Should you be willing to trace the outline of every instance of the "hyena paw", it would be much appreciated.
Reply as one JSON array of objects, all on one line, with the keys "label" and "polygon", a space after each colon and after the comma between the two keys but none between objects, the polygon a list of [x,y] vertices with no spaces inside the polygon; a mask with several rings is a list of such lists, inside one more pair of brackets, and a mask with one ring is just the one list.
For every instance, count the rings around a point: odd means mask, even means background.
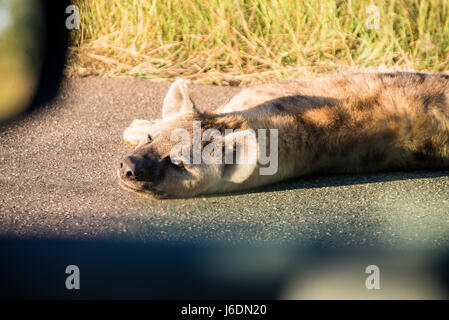
[{"label": "hyena paw", "polygon": [[133,121],[130,126],[126,129],[125,130],[123,134],[124,142],[134,146],[138,146],[139,145],[144,141],[146,142],[148,139],[148,134],[149,134],[152,123],[150,121],[144,120],[133,120]]}]

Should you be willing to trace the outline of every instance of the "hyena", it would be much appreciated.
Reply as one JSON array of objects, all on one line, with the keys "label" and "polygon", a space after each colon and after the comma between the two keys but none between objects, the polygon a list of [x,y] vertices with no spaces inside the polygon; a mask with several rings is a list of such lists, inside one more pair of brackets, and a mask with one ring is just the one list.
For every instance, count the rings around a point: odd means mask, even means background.
[{"label": "hyena", "polygon": [[[156,121],[136,120],[124,132],[124,141],[137,146],[133,153],[122,160],[118,170],[119,181],[125,188],[159,197],[190,197],[198,195],[246,190],[281,181],[315,173],[335,174],[344,173],[361,173],[392,170],[449,169],[449,76],[441,74],[399,73],[362,73],[332,76],[311,80],[281,82],[256,86],[244,89],[229,102],[212,113],[199,111],[189,97],[188,81],[180,79],[172,84],[164,100],[161,120]],[[236,139],[249,132],[254,133],[259,129],[277,129],[277,151],[278,169],[273,175],[262,175],[258,169],[262,166],[257,156],[240,163],[193,164],[173,160],[169,153],[178,142],[173,140],[171,134],[177,127],[191,132],[194,121],[201,121],[201,130],[216,128],[225,135],[225,129],[240,129],[232,132],[233,150],[239,147],[249,153],[258,154],[257,145],[248,143],[246,139]],[[265,145],[269,154],[270,141]]]}]

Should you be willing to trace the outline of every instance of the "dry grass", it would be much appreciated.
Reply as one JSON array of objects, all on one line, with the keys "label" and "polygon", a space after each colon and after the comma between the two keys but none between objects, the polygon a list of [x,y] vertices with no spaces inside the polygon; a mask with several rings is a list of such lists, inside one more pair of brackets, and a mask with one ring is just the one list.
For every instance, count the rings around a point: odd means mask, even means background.
[{"label": "dry grass", "polygon": [[[399,0],[347,1],[325,0],[317,1],[265,0],[158,0],[141,1],[135,0],[75,0],[80,9],[81,28],[73,32],[73,40],[67,69],[69,74],[116,76],[124,75],[158,79],[169,79],[182,76],[206,83],[233,84],[291,78],[315,73],[349,71],[371,68],[380,68],[441,72],[449,69],[449,0]],[[368,5],[377,5],[380,16],[379,28],[367,29],[366,22],[371,13],[367,11]]]}]

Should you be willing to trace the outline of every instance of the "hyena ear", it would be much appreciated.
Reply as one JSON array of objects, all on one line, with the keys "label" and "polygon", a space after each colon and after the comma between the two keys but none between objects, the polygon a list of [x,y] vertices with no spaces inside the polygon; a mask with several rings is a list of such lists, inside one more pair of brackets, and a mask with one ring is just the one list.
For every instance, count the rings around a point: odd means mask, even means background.
[{"label": "hyena ear", "polygon": [[162,114],[164,119],[177,115],[194,111],[194,106],[190,98],[187,85],[191,82],[184,79],[178,79],[171,85],[165,98],[163,104]]},{"label": "hyena ear", "polygon": [[225,136],[225,162],[223,176],[225,180],[235,183],[242,183],[253,173],[257,166],[258,152],[258,147],[255,131],[249,128],[248,130],[236,131]]},{"label": "hyena ear", "polygon": [[148,136],[151,129],[152,123],[146,120],[133,120],[130,126],[124,131],[123,136],[124,142],[134,146],[139,146],[145,142],[148,142]]}]

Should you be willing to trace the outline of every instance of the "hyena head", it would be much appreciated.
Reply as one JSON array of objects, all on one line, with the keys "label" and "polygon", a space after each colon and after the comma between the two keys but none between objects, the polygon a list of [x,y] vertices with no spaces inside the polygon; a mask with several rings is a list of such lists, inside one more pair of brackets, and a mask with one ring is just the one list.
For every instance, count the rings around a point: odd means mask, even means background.
[{"label": "hyena head", "polygon": [[[122,186],[133,191],[149,194],[157,198],[178,197],[190,197],[200,194],[217,192],[224,189],[226,185],[243,183],[254,172],[257,165],[257,160],[254,156],[257,152],[257,147],[254,131],[246,128],[243,118],[234,117],[221,117],[217,115],[202,113],[197,110],[189,97],[185,80],[177,80],[170,88],[164,100],[163,109],[163,119],[153,124],[146,121],[136,120],[131,127],[124,132],[124,140],[138,144],[136,149],[122,160],[119,166],[118,175]],[[200,142],[195,144],[196,139],[200,133]],[[225,161],[225,155],[229,160],[229,154],[233,161]]]}]

